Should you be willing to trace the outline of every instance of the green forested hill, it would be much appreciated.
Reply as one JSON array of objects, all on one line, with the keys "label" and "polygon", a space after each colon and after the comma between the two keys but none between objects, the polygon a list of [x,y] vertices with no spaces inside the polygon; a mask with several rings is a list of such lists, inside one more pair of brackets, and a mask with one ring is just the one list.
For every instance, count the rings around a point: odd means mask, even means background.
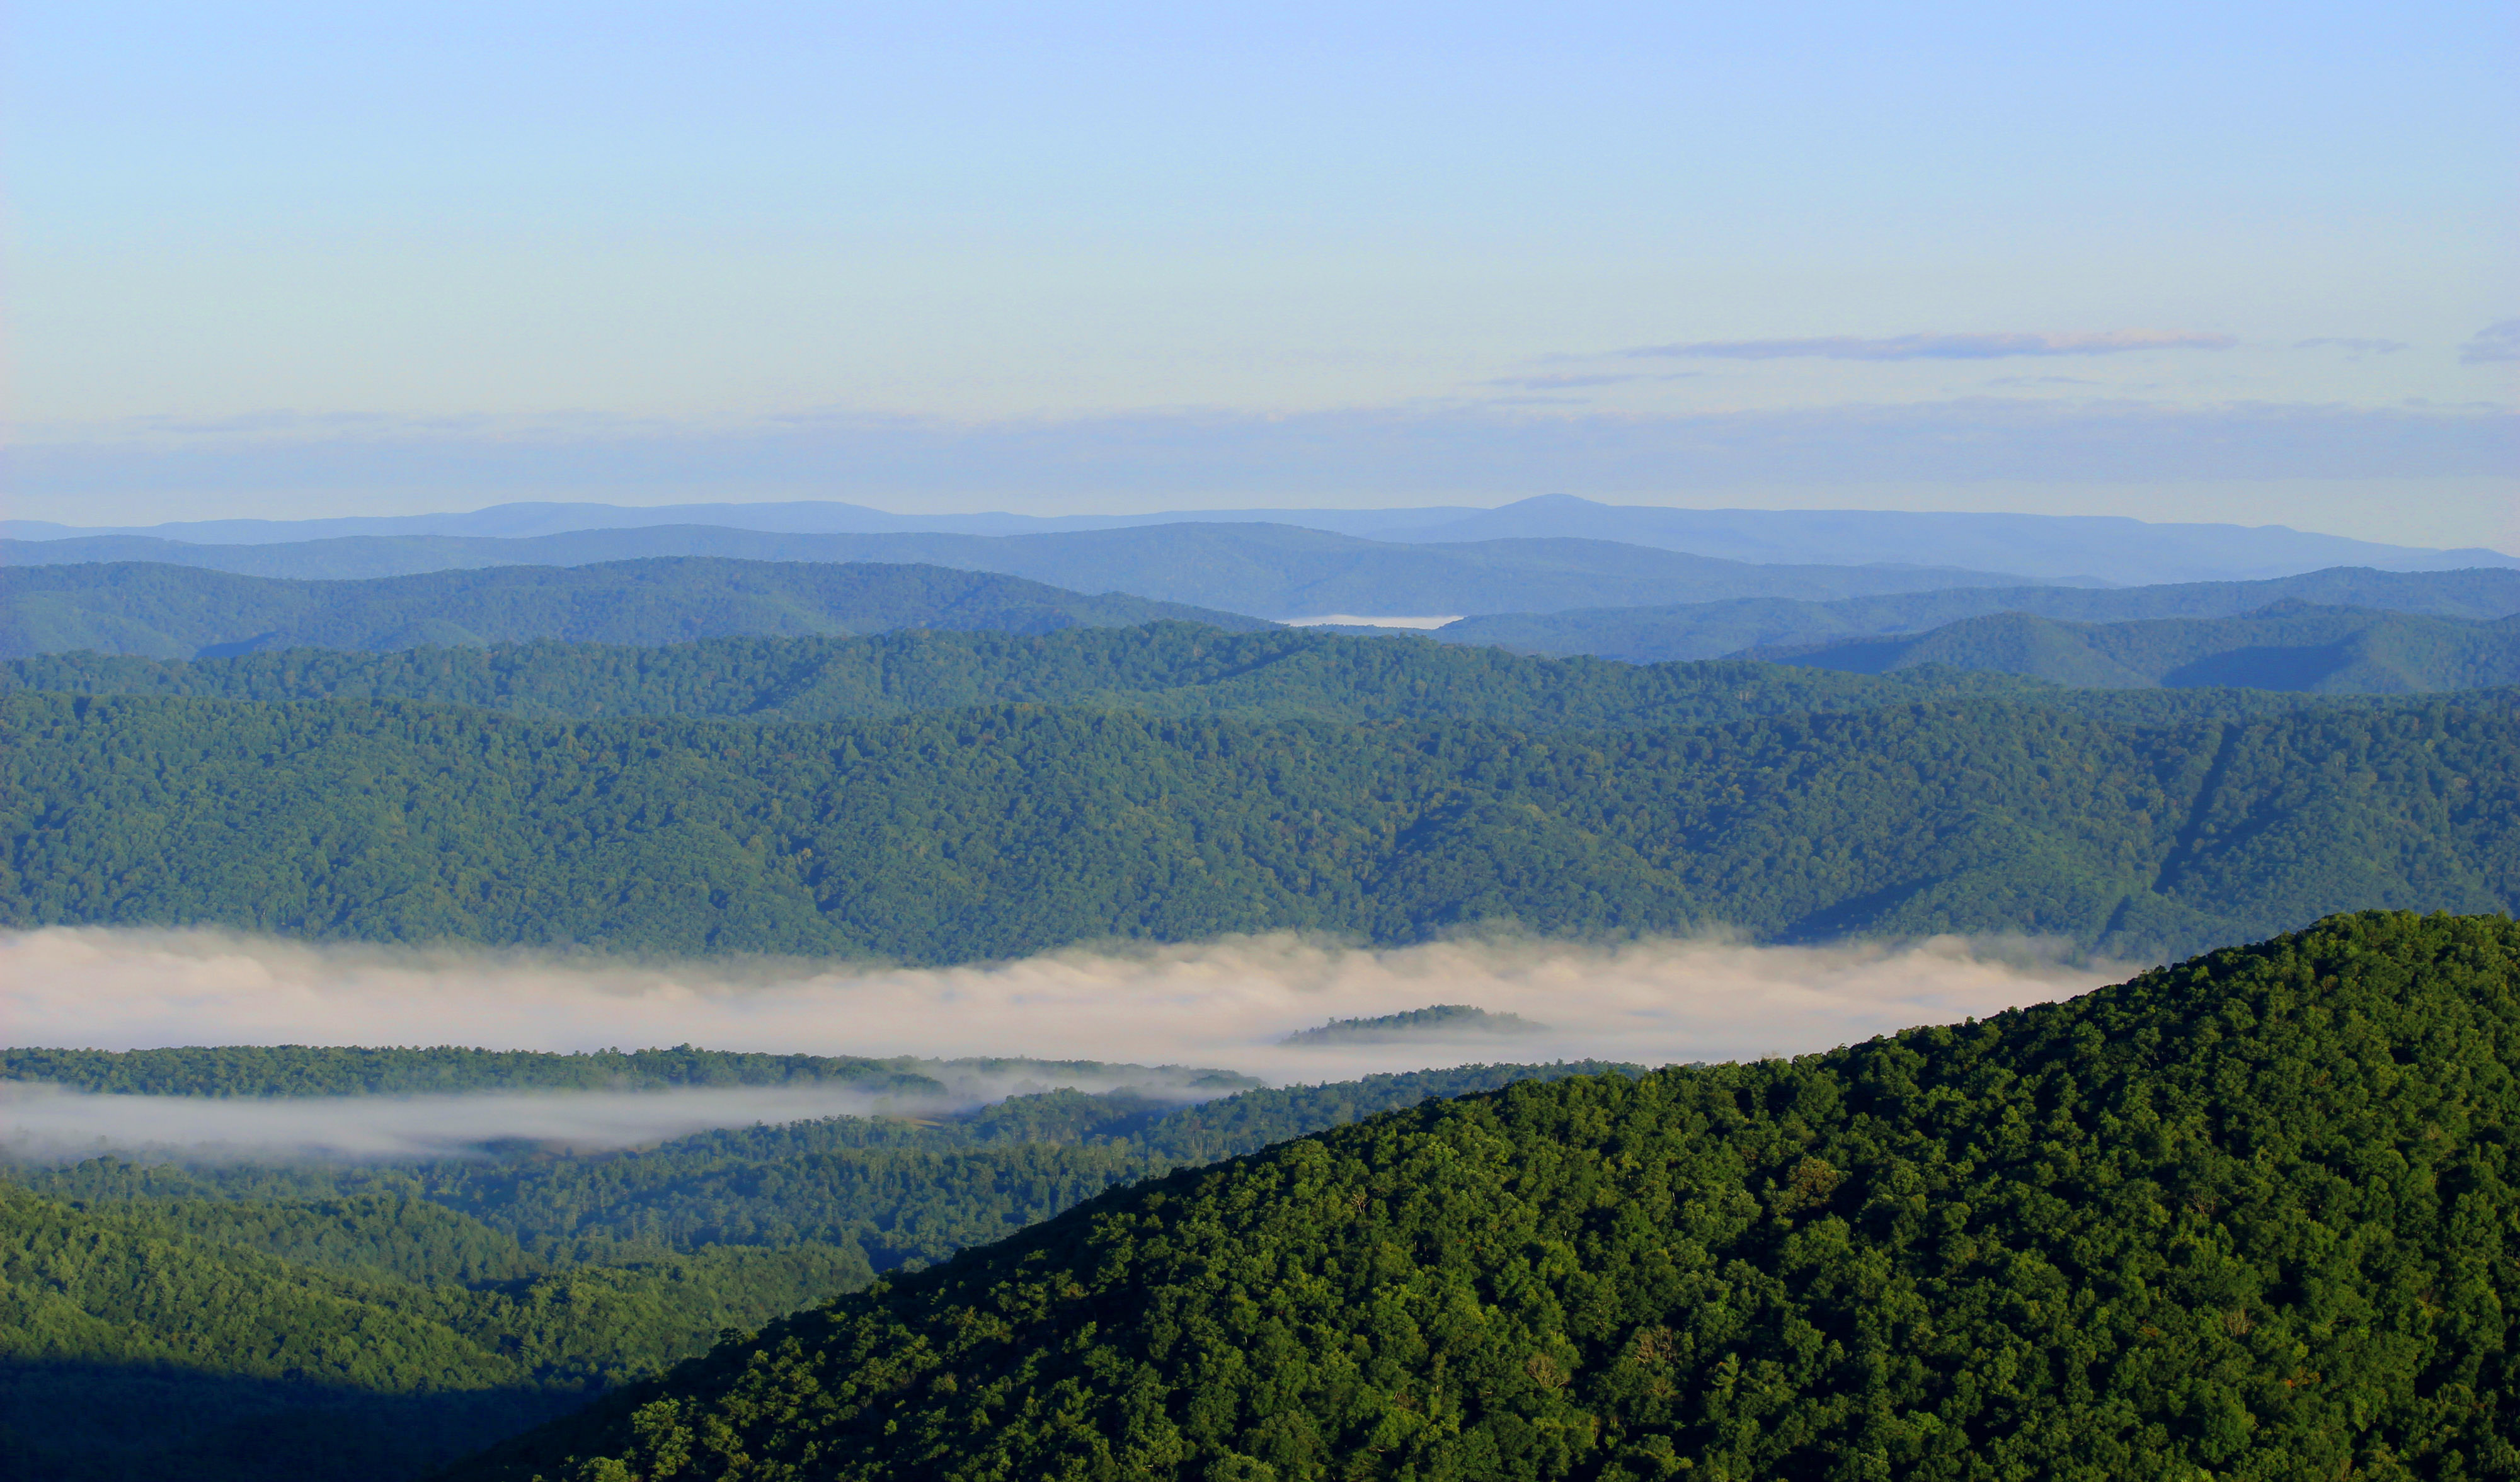
[{"label": "green forested hill", "polygon": [[2330,694],[2415,693],[2489,687],[2520,682],[2520,615],[2481,621],[2287,603],[2232,617],[2096,624],[2065,623],[2018,612],[1972,618],[1912,636],[1853,640],[1812,648],[1755,650],[1742,656],[1873,675],[1919,665],[2009,673],[2067,685],[2106,687],[2233,687]]},{"label": "green forested hill", "polygon": [[2338,567],[2269,580],[2182,582],[2117,588],[2058,587],[1978,587],[1850,598],[1826,602],[1753,597],[1666,606],[1596,607],[1541,613],[1499,613],[1465,618],[1439,631],[1443,642],[1504,645],[1525,652],[1600,655],[1641,663],[1718,657],[1756,649],[1912,634],[1964,619],[2002,613],[2025,613],[2071,623],[2110,623],[2234,616],[2284,602],[2350,606],[2434,617],[2491,620],[2520,612],[2520,571],[2492,567],[2432,571],[2390,571],[2357,567]]},{"label": "green forested hill", "polygon": [[94,694],[146,694],[260,700],[393,698],[488,707],[551,719],[672,714],[777,721],[851,720],[985,704],[1043,703],[1134,709],[1156,714],[1359,721],[1423,718],[1590,729],[1680,724],[1865,707],[1968,694],[2071,699],[2011,676],[1911,671],[1880,679],[1787,665],[1714,662],[1643,668],[1599,660],[1530,658],[1492,649],[1451,648],[1423,638],[1371,639],[1298,630],[1228,633],[1200,624],[1161,622],[1131,628],[1076,627],[1044,634],[913,630],[865,637],[722,638],[661,648],[554,642],[372,653],[299,650],[187,661],[71,652],[0,661],[0,687]]},{"label": "green forested hill", "polygon": [[2369,905],[2502,911],[2520,894],[2520,726],[2509,714],[2421,701],[2159,727],[2108,724],[2035,705],[1972,699],[1642,732],[1534,732],[1466,725],[1265,725],[1016,706],[837,727],[672,720],[556,723],[385,701],[284,704],[24,693],[0,696],[0,921],[221,924],[309,937],[596,945],[620,950],[869,954],[928,963],[1016,955],[1076,941],[1316,927],[1393,943],[1484,921],[1550,933],[1677,931],[1721,924],[1771,940],[1859,932],[2028,931],[2141,954],[2243,939]]},{"label": "green forested hill", "polygon": [[1239,615],[1112,594],[1093,598],[1014,577],[915,564],[842,564],[685,558],[631,561],[571,567],[517,566],[363,580],[288,580],[230,574],[158,562],[0,567],[0,657],[83,651],[165,657],[210,656],[292,648],[385,651],[550,639],[649,646],[724,635],[855,634],[905,628],[979,629],[1037,634],[1075,626],[1127,626],[1167,618],[1239,631],[1267,626]]},{"label": "green forested hill", "polygon": [[449,1474],[466,1482],[1080,1477],[1527,1479],[1757,1478],[2483,1478],[2520,1471],[2520,931],[2510,920],[2369,914],[2161,970],[2077,1000],[1796,1059],[1533,1084],[1396,1113],[1106,1195],[1023,1234],[778,1323]]}]

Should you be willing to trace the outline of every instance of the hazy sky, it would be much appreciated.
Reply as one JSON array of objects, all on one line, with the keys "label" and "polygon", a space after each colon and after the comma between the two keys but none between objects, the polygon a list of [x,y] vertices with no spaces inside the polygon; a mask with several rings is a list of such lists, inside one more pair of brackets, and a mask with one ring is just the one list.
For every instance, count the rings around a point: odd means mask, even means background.
[{"label": "hazy sky", "polygon": [[7,264],[17,515],[78,520],[449,508],[518,498],[841,497],[904,508],[1157,508],[1167,504],[1489,502],[1555,489],[1645,502],[2011,507],[2288,521],[2425,544],[2520,540],[2511,497],[2520,360],[2520,47],[2505,4],[1244,6],[342,5],[21,0],[10,44]]}]

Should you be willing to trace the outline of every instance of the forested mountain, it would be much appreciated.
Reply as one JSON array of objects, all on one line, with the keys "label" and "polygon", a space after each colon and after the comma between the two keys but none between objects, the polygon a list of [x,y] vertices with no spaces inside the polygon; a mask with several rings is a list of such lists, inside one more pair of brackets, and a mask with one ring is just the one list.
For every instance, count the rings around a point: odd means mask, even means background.
[{"label": "forested mountain", "polygon": [[[1036,636],[910,630],[864,638],[719,639],[652,648],[553,643],[371,653],[295,650],[189,661],[76,653],[0,660],[0,689],[267,700],[403,699],[484,707],[546,720],[675,715],[778,722],[871,719],[987,704],[1043,703],[1172,716],[1359,722],[1459,720],[1527,728],[1613,729],[1705,723],[1974,696],[2014,698],[2114,720],[2160,723],[2272,713],[2299,706],[2295,696],[2240,691],[2073,691],[2000,673],[1920,667],[1873,677],[1771,662],[1708,661],[1639,666],[1587,658],[1540,659],[1496,649],[1443,646],[1426,637],[1362,638],[1307,629],[1230,634],[1196,624],[1157,623],[1135,629],[1072,628]],[[2331,696],[2322,703],[2378,703]]]},{"label": "forested mountain", "polygon": [[1659,606],[1599,607],[1544,613],[1505,613],[1467,617],[1435,631],[1446,642],[1500,645],[1532,653],[1599,655],[1637,663],[1719,657],[1763,648],[1912,634],[1971,617],[2014,611],[2082,624],[2234,616],[2287,601],[2451,618],[2497,619],[2520,612],[2520,570],[2486,567],[2415,572],[2335,567],[2294,576],[2259,581],[2191,582],[2106,589],[2068,586],[1969,588],[1816,603],[1765,598]]},{"label": "forested mountain", "polygon": [[1862,711],[1639,731],[1545,731],[1458,723],[1274,724],[1012,706],[835,725],[742,725],[676,719],[559,723],[400,702],[276,703],[20,693],[0,696],[0,921],[219,924],[320,938],[592,944],[622,951],[865,954],[930,964],[1022,954],[1076,941],[1312,927],[1399,943],[1479,922],[1563,935],[1734,928],[1762,940],[1813,940],[1859,932],[2023,931],[2144,955],[2264,935],[2340,909],[2380,905],[2507,911],[2520,895],[2520,726],[2503,698],[2482,708],[2417,700],[2144,727],[2007,700],[1958,698]]},{"label": "forested mountain", "polygon": [[922,565],[782,562],[682,557],[575,566],[521,566],[353,581],[274,580],[159,563],[72,564],[0,570],[0,657],[86,650],[161,657],[216,656],[292,648],[383,651],[549,639],[650,646],[725,635],[856,634],[919,628],[1042,633],[1077,626],[1121,627],[1173,618],[1239,632],[1267,626],[1251,617],[1115,595],[1089,597],[1013,577]]},{"label": "forested mountain", "polygon": [[1418,718],[1579,728],[1652,726],[1876,706],[1930,697],[2043,695],[2046,687],[2001,675],[1912,672],[1872,679],[1793,666],[1732,662],[1640,667],[1590,659],[1542,659],[1412,638],[1369,639],[1288,628],[1232,635],[1201,625],[1161,622],[1138,629],[1071,628],[1042,635],[909,630],[864,638],[732,638],[654,648],[554,643],[369,653],[299,650],[181,662],[78,652],[0,661],[0,689],[280,700],[393,698],[478,706],[548,718],[675,714],[785,722],[863,719],[987,704],[1051,703],[1174,715],[1368,721]]},{"label": "forested mountain", "polygon": [[2520,1468],[2519,1247],[2520,930],[2507,920],[2371,914],[2160,970],[2079,999],[1794,1059],[1549,1082],[1418,1107],[1107,1194],[1021,1235],[779,1322],[450,1474],[462,1482],[1040,1477],[1518,1479],[2496,1476]]},{"label": "forested mountain", "polygon": [[498,565],[572,566],[657,557],[715,557],[785,562],[900,562],[1007,573],[1079,592],[1117,592],[1274,618],[1347,613],[1404,615],[1540,610],[1616,603],[1667,603],[1757,596],[1820,599],[1972,585],[2018,586],[2024,578],[1940,566],[1754,564],[1604,541],[1546,538],[1406,545],[1283,525],[1199,522],[1002,537],[926,533],[841,535],[782,534],[692,525],[577,531],[524,539],[437,536],[358,537],[267,546],[195,545],[139,537],[0,542],[0,567],[97,562],[155,562],[271,577],[365,578]]},{"label": "forested mountain", "polygon": [[[846,1118],[703,1134],[640,1152],[575,1155],[527,1152],[376,1167],[316,1163],[141,1164],[107,1156],[65,1167],[1,1167],[0,1229],[0,1462],[15,1479],[341,1482],[407,1477],[551,1415],[602,1386],[701,1349],[725,1327],[746,1326],[1051,1216],[1112,1186],[1446,1095],[1614,1067],[1595,1064],[1476,1067],[1258,1092],[1188,1108],[1129,1093],[1026,1095],[941,1121]],[[472,1069],[515,1069],[461,1053],[238,1047],[229,1051],[20,1056],[13,1074],[160,1090],[203,1084],[204,1071],[284,1064],[324,1087],[373,1086],[376,1065],[426,1056]],[[703,1052],[657,1053],[718,1070],[759,1058]]]},{"label": "forested mountain", "polygon": [[2066,623],[2018,612],[1971,618],[1912,636],[1750,651],[1741,656],[1871,675],[1925,665],[2018,674],[2065,685],[2092,687],[2236,687],[2319,693],[2402,694],[2498,686],[2520,682],[2520,615],[2480,621],[2285,603],[2235,617],[2097,624]]}]

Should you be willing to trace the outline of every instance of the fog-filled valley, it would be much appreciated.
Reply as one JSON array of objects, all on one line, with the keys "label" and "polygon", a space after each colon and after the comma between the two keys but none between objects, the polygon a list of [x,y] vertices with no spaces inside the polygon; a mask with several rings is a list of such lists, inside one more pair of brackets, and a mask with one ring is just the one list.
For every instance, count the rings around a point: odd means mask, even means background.
[{"label": "fog-filled valley", "polygon": [[[2142,540],[2248,578],[2139,582],[2048,566],[1813,565],[1602,539],[1630,516],[1576,503],[1347,531],[1197,520],[1061,530],[742,528],[516,511],[510,528],[221,532],[18,540],[0,574],[0,1455],[13,1475],[68,1479],[924,1477],[964,1453],[1002,1475],[1291,1476],[1404,1455],[1422,1476],[1801,1476],[1830,1445],[1947,1460],[2022,1428],[1982,1405],[1981,1354],[2055,1350],[2038,1289],[2123,1344],[2174,1344],[2207,1388],[2123,1388],[2141,1422],[2075,1420],[2072,1383],[2030,1385],[2017,1406],[2091,1455],[2229,1456],[2195,1406],[2239,1406],[2283,1457],[2332,1458],[2347,1381],[2398,1395],[2464,1383],[2473,1411],[2365,1407],[2355,1446],[2481,1458],[2512,1400],[2482,1306],[2513,1252],[2366,1193],[2383,1145],[2467,1190],[2499,1189],[2520,863],[2520,574],[2478,561],[2267,571],[2318,547],[2154,530]],[[2321,1358],[2338,1381],[2275,1402],[2319,1322],[2279,1293],[2308,1267],[2269,1231],[2357,1228],[2319,1280],[2437,1293],[2360,1309],[2428,1346]],[[1964,1443],[1867,1432],[1840,1405],[1863,1343]],[[2070,1250],[2117,1252],[2155,1297],[2099,1287]],[[1865,1337],[1900,1302],[1958,1339]],[[2158,1265],[2178,1241],[2218,1242],[2220,1275]],[[1983,523],[1970,550],[2036,554],[2045,538]],[[1047,1424],[1047,1384],[1095,1419]],[[2233,1080],[2267,1057],[2318,1072]]]}]

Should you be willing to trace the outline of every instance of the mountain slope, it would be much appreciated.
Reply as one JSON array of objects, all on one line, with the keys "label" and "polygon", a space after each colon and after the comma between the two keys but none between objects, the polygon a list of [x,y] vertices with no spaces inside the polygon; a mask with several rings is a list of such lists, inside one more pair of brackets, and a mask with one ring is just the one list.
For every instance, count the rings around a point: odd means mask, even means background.
[{"label": "mountain slope", "polygon": [[2498,1295],[2520,1286],[2520,932],[2508,920],[2371,915],[2165,969],[2079,999],[1794,1060],[1552,1082],[1422,1106],[1111,1194],[1008,1240],[777,1324],[451,1474],[464,1479],[1122,1477],[1520,1479],[2490,1476],[2520,1467],[2520,1318]]},{"label": "mountain slope", "polygon": [[1772,647],[1916,633],[1966,618],[2011,611],[2084,623],[2233,616],[2286,601],[2469,619],[2495,619],[2520,612],[2520,570],[2488,568],[2412,572],[2338,567],[2266,581],[2182,583],[2114,589],[2065,587],[1968,588],[1814,603],[1778,599],[1471,616],[1435,631],[1443,642],[1503,645],[1524,652],[1597,655],[1640,663],[1720,657]]},{"label": "mountain slope", "polygon": [[659,557],[718,557],[772,561],[905,562],[1006,573],[1075,591],[1117,592],[1274,618],[1349,613],[1403,615],[1548,609],[1613,603],[1666,603],[1759,595],[1816,599],[1976,585],[2018,586],[2022,578],[1937,566],[1754,564],[1605,541],[1530,539],[1446,544],[1402,544],[1283,525],[1198,522],[1001,537],[937,533],[785,534],[691,525],[579,531],[518,539],[437,536],[358,537],[267,546],[190,545],[139,537],[0,542],[0,567],[149,561],[266,576],[347,579],[516,564],[569,566]]},{"label": "mountain slope", "polygon": [[1238,632],[1265,626],[1246,616],[1116,595],[1090,597],[1013,577],[920,565],[774,562],[702,558],[664,558],[567,567],[521,566],[346,581],[259,578],[160,563],[71,564],[0,570],[0,657],[81,650],[160,657],[218,656],[293,648],[381,651],[551,639],[650,646],[725,635],[860,634],[913,627],[1040,633],[1075,626],[1129,626],[1158,620],[1189,620]]},{"label": "mountain slope", "polygon": [[1537,732],[1455,723],[1261,724],[1012,706],[847,725],[742,725],[673,719],[553,722],[391,702],[289,703],[0,694],[0,922],[217,924],[318,938],[599,945],[619,951],[876,955],[925,962],[970,961],[1102,939],[1193,940],[1240,930],[1322,929],[1398,943],[1486,922],[1556,935],[1734,928],[1760,939],[1817,940],[1852,933],[2031,932],[2145,956],[2248,938],[2365,905],[2508,911],[2520,898],[2520,723],[2507,711],[2408,701],[2151,727],[2106,723],[2041,706],[1974,698],[1663,730]]},{"label": "mountain slope", "polygon": [[2504,685],[2520,681],[2520,614],[2487,622],[2284,603],[2239,616],[2101,624],[2063,623],[2019,612],[1972,618],[1909,637],[1750,651],[1742,656],[1870,675],[1923,665],[2016,674],[2067,685],[2100,687],[2240,687],[2327,694],[2406,694]]}]

